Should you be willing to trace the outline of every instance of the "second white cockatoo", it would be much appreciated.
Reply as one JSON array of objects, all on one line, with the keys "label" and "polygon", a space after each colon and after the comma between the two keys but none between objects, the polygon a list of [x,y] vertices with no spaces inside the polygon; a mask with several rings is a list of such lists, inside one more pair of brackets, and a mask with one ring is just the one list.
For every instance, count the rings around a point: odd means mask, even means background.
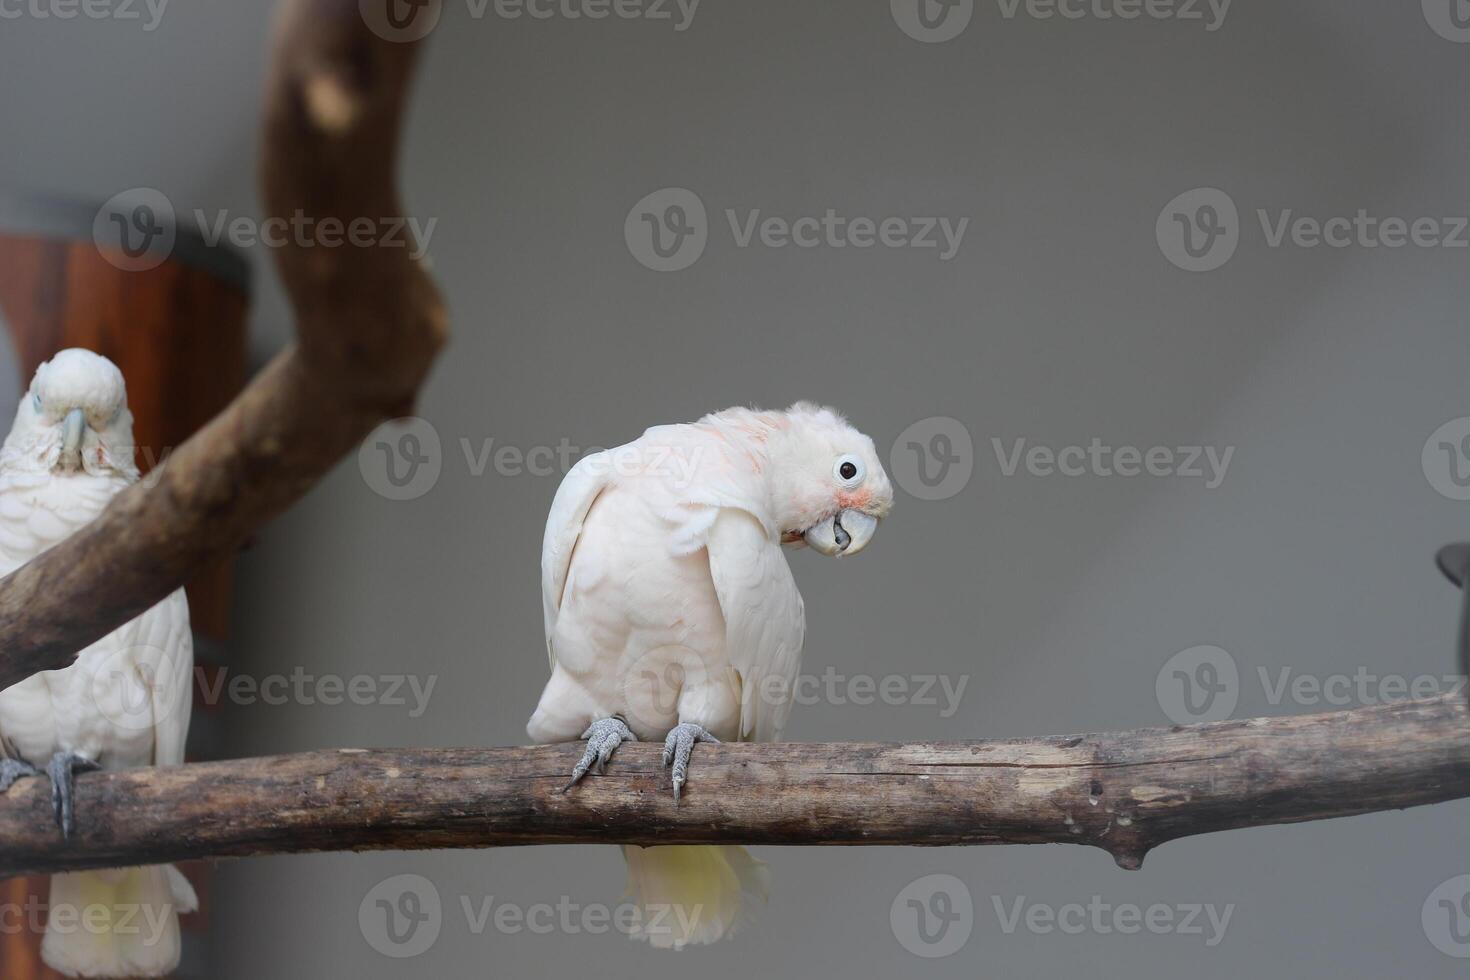
[{"label": "second white cockatoo", "polygon": [[[70,667],[39,673],[0,692],[0,793],[20,778],[47,774],[59,833],[69,836],[77,831],[72,796],[74,775],[80,771],[182,764],[191,711],[192,642],[187,601],[182,588],[134,620],[82,650]],[[0,452],[0,576],[11,572],[95,519],[114,496],[139,478],[123,375],[110,360],[84,349],[62,351],[38,369]],[[195,910],[197,899],[187,880],[172,865],[53,875],[42,958],[54,969],[70,977],[160,977],[174,971],[181,955],[177,915]]]},{"label": "second white cockatoo", "polygon": [[[585,740],[588,745],[568,788],[592,769],[601,773],[622,741],[662,740],[676,802],[686,781],[692,747],[699,742],[776,740],[787,720],[804,642],[805,608],[781,546],[809,546],[828,556],[852,556],[863,550],[893,503],[893,489],[871,441],[832,410],[802,402],[780,413],[730,408],[694,423],[658,426],[624,447],[587,456],[571,469],[555,493],[541,552],[545,629],[552,673],[527,729],[534,742]],[[642,910],[632,934],[662,948],[708,943],[733,934],[768,893],[768,871],[741,847],[730,846],[625,847],[633,898]]]}]

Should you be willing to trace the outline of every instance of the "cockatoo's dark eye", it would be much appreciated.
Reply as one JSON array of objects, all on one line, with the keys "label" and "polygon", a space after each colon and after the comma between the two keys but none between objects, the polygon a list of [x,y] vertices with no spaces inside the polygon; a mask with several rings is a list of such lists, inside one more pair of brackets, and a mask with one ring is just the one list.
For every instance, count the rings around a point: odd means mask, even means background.
[{"label": "cockatoo's dark eye", "polygon": [[863,480],[864,468],[860,459],[852,455],[844,455],[838,459],[834,467],[834,474],[841,483],[850,486],[854,486]]},{"label": "cockatoo's dark eye", "polygon": [[850,480],[856,476],[857,468],[851,461],[842,463],[839,472],[843,479]]},{"label": "cockatoo's dark eye", "polygon": [[42,402],[39,394],[33,394],[33,407],[38,413],[42,411]]}]

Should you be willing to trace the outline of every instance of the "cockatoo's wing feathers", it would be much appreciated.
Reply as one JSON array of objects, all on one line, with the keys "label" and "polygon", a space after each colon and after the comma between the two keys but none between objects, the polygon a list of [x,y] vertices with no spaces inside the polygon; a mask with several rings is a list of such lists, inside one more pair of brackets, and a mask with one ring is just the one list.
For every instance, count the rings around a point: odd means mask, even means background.
[{"label": "cockatoo's wing feathers", "polygon": [[607,452],[587,455],[573,466],[561,483],[555,495],[545,529],[542,557],[542,587],[545,633],[550,666],[555,669],[556,657],[551,640],[566,584],[573,554],[585,520],[594,502],[607,486],[610,468],[607,464]]},{"label": "cockatoo's wing feathers", "polygon": [[184,590],[179,589],[131,623],[136,663],[149,685],[155,720],[153,766],[179,765],[183,763],[192,705],[193,649],[188,605]]},{"label": "cockatoo's wing feathers", "polygon": [[805,620],[803,602],[780,546],[746,510],[721,509],[710,530],[707,544],[712,578],[726,624],[727,657],[741,678],[740,739],[748,741],[770,741],[779,737],[789,714],[804,641]]}]

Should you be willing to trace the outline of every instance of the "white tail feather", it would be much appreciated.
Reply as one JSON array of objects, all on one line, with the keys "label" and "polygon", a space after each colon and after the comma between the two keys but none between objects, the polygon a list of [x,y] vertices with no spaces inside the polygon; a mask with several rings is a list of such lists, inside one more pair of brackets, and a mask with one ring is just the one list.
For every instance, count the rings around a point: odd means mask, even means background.
[{"label": "white tail feather", "polygon": [[42,958],[47,965],[68,977],[105,978],[164,977],[178,967],[181,951],[178,915],[197,910],[197,896],[185,877],[171,865],[71,873],[52,875],[47,928],[42,947]]},{"label": "white tail feather", "polygon": [[769,870],[739,846],[664,846],[623,848],[629,867],[629,895],[642,912],[631,935],[659,949],[712,943],[731,936],[750,921],[769,895]]}]

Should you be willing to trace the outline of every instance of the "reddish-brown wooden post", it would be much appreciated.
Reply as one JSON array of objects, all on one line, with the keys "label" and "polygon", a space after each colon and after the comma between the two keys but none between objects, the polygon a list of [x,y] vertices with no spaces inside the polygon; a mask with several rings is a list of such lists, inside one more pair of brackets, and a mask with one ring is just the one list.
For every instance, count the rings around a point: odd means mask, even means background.
[{"label": "reddish-brown wooden post", "polygon": [[[117,362],[126,377],[141,470],[146,473],[187,437],[219,412],[241,388],[245,374],[249,267],[241,256],[224,248],[209,248],[199,237],[180,229],[166,258],[153,268],[130,272],[126,257],[100,248],[94,236],[98,207],[60,200],[0,195],[0,311],[9,327],[22,392],[35,368],[62,348],[85,346]],[[199,664],[209,665],[228,633],[231,583],[228,564],[199,575],[188,587]],[[60,980],[39,962],[39,937],[28,932],[0,936],[0,976],[8,980]],[[46,878],[29,878],[0,883],[0,900],[21,909],[46,897]],[[208,736],[208,706],[198,706],[194,734]],[[186,934],[203,932],[205,914],[185,919]],[[8,430],[13,405],[0,405],[0,430]],[[200,886],[202,867],[185,869]],[[206,888],[199,888],[207,913]]]}]

